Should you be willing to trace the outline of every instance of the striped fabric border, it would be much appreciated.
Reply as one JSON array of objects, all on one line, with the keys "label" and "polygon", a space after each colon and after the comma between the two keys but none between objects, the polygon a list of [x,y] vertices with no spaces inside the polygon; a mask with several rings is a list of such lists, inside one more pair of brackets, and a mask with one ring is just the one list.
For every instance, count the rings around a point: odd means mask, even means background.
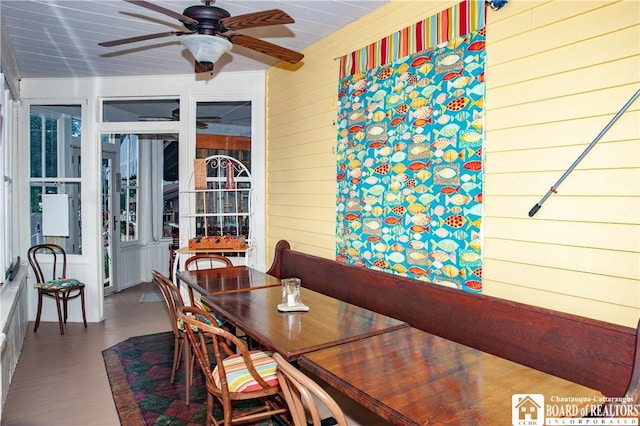
[{"label": "striped fabric border", "polygon": [[486,6],[484,0],[464,0],[463,2],[390,35],[365,47],[350,53],[340,58],[340,78],[359,73],[390,63],[396,60],[445,42],[454,37],[470,33],[485,26],[485,18]]}]

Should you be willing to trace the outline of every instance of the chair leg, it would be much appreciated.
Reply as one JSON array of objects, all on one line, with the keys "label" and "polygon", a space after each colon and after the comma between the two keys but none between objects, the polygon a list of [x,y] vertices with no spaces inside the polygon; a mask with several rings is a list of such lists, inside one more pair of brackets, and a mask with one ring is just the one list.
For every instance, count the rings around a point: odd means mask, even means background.
[{"label": "chair leg", "polygon": [[37,332],[40,323],[42,308],[43,296],[42,292],[38,291],[38,301],[37,314],[34,327],[34,333]]},{"label": "chair leg", "polygon": [[224,426],[232,426],[232,421],[231,421],[233,414],[231,402],[228,398],[223,398],[222,405],[223,405],[224,421]]},{"label": "chair leg", "polygon": [[63,316],[61,309],[60,303],[61,301],[60,294],[61,293],[57,292],[55,294],[56,308],[57,306],[59,324],[61,335],[64,335],[64,331]]},{"label": "chair leg", "polygon": [[193,367],[191,352],[190,348],[190,344],[186,339],[183,344],[184,350],[183,360],[185,372],[185,405],[188,406],[190,405],[190,396],[192,373],[192,365]]},{"label": "chair leg", "polygon": [[172,372],[170,382],[173,385],[175,381],[175,375],[178,368],[181,357],[183,340],[175,336],[174,337],[174,354],[173,359]]},{"label": "chair leg", "polygon": [[207,393],[207,411],[206,422],[206,426],[210,426],[214,424],[214,420],[213,419],[215,406],[214,405],[214,398],[212,394],[208,392]]},{"label": "chair leg", "polygon": [[81,305],[83,318],[84,327],[87,328],[87,324],[86,315],[85,305],[84,288],[81,288],[80,291],[81,298],[81,302],[82,306]]},{"label": "chair leg", "polygon": [[68,303],[70,292],[66,291],[67,292],[61,292],[62,299],[63,305],[63,311],[62,309],[63,315],[63,322],[66,324],[68,317]]}]

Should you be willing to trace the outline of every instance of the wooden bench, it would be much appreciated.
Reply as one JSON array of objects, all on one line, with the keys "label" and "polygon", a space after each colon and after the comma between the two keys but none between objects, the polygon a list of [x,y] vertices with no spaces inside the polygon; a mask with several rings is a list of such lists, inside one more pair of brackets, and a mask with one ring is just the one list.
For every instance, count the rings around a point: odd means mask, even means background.
[{"label": "wooden bench", "polygon": [[345,264],[292,250],[288,242],[281,239],[277,244],[273,263],[268,273],[280,278],[297,277],[301,279],[302,286],[404,321],[414,327],[597,390],[609,397],[628,396],[639,402],[640,386],[640,353],[637,329],[627,327],[484,295],[474,294],[378,271]]}]

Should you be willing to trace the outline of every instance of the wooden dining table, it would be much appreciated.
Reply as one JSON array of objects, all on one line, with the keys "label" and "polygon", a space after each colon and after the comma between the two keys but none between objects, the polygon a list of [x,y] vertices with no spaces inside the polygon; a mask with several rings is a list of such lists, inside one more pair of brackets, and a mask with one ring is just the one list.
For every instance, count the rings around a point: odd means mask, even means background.
[{"label": "wooden dining table", "polygon": [[387,332],[408,326],[405,322],[359,307],[305,288],[301,288],[301,302],[309,307],[308,312],[280,312],[277,307],[282,301],[281,287],[267,287],[248,291],[202,296],[202,301],[225,320],[241,330],[264,347],[279,353],[289,361],[293,361],[301,355],[309,352]]},{"label": "wooden dining table", "polygon": [[[442,425],[512,425],[513,416],[520,414],[512,408],[529,395],[543,395],[547,404],[570,397],[578,400],[565,405],[587,405],[589,397],[595,401],[602,396],[599,392],[542,372],[411,327],[405,327],[393,331],[303,354],[298,360],[299,367],[310,372],[393,424],[407,426]],[[567,417],[566,412],[556,417]],[[540,424],[523,422],[518,424]]]},{"label": "wooden dining table", "polygon": [[232,267],[189,271],[185,270],[176,272],[177,280],[182,282],[195,291],[202,295],[214,296],[219,294],[240,292],[268,287],[280,287],[280,279],[255,269],[244,266],[236,266]]}]

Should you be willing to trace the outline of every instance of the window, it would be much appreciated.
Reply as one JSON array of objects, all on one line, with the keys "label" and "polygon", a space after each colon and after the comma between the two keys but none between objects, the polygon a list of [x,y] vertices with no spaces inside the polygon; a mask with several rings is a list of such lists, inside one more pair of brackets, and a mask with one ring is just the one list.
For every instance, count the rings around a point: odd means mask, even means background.
[{"label": "window", "polygon": [[[251,179],[251,101],[233,101],[221,102],[197,102],[196,107],[196,158],[207,158],[207,191],[196,193],[196,236],[211,235],[225,235],[244,236],[253,244],[249,230]],[[224,159],[225,155],[232,159]]]},{"label": "window", "polygon": [[59,244],[70,254],[82,254],[81,233],[81,105],[30,105],[30,201],[31,227],[31,244],[39,244],[45,242]]},{"label": "window", "polygon": [[0,210],[0,223],[3,227],[2,237],[0,240],[0,270],[5,274],[0,282],[5,282],[6,273],[12,264],[16,259],[12,248],[13,234],[13,190],[12,147],[11,143],[13,128],[11,124],[13,121],[13,101],[10,91],[4,89],[4,78],[0,73],[0,90],[2,94],[0,109],[0,173],[3,177],[3,183],[0,187],[0,198],[2,201],[2,207]]},{"label": "window", "polygon": [[104,100],[102,106],[102,122],[132,122],[141,121],[146,122],[169,121],[178,121],[180,116],[179,103],[178,97],[171,99],[142,99]]},{"label": "window", "polygon": [[179,220],[179,204],[178,187],[179,183],[178,174],[178,140],[163,141],[163,170],[162,183],[163,205],[163,237],[169,237],[176,241],[173,245],[178,245],[179,237],[179,230],[178,226]]},{"label": "window", "polygon": [[139,147],[137,135],[129,134],[121,135],[120,149],[120,241],[133,241],[138,239],[138,197],[139,191],[138,168],[139,164],[138,159]]},{"label": "window", "polygon": [[196,158],[205,158],[215,155],[225,155],[235,158],[251,170],[251,101],[233,101],[231,102],[197,102],[196,107],[197,116],[196,121]]}]

